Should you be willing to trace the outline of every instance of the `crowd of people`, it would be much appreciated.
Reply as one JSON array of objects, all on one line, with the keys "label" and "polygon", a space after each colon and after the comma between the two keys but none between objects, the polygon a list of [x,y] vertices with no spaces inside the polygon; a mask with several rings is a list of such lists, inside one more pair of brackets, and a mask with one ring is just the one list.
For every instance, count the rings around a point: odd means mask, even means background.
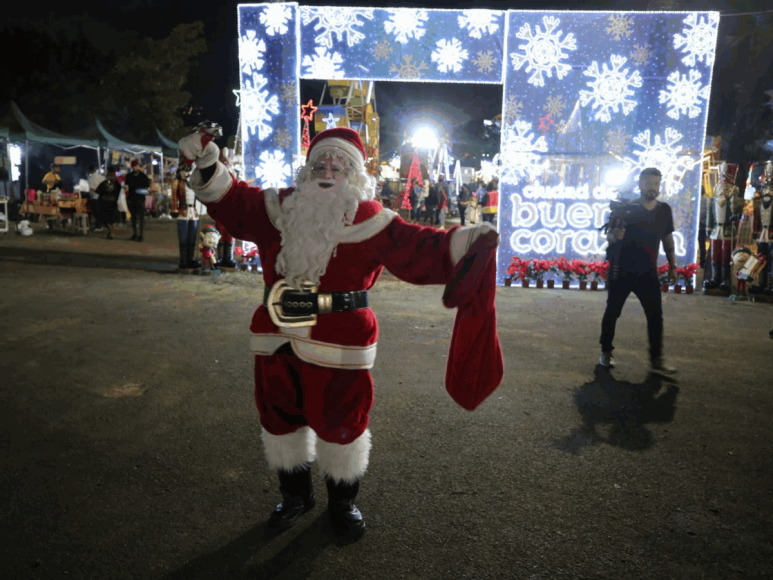
[{"label": "crowd of people", "polygon": [[[450,211],[452,200],[450,184],[445,180],[445,176],[441,174],[436,181],[429,180],[426,188],[420,184],[417,178],[412,178],[409,190],[409,200],[411,208],[407,217],[408,222],[434,226],[440,229],[445,229],[446,217]],[[468,221],[473,222],[478,220],[471,219],[467,212],[472,207],[480,208],[480,220],[496,226],[498,195],[498,178],[495,177],[487,183],[481,180],[463,184],[459,189],[456,196],[456,203],[461,225],[465,226]]]}]

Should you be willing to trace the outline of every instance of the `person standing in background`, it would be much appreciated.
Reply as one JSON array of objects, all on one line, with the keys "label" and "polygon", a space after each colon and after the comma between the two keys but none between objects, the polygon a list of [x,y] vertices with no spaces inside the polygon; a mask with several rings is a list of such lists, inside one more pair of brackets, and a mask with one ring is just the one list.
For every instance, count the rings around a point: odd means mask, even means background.
[{"label": "person standing in background", "polygon": [[106,178],[98,172],[94,165],[89,165],[88,170],[88,179],[90,198],[89,202],[95,221],[94,231],[99,232],[103,231],[99,205],[99,196],[97,192],[98,187]]},{"label": "person standing in background", "polygon": [[145,198],[148,192],[150,185],[150,179],[140,168],[139,161],[135,159],[131,163],[131,171],[126,177],[125,183],[127,188],[127,204],[131,217],[131,221],[133,233],[131,241],[143,242],[145,203]]}]

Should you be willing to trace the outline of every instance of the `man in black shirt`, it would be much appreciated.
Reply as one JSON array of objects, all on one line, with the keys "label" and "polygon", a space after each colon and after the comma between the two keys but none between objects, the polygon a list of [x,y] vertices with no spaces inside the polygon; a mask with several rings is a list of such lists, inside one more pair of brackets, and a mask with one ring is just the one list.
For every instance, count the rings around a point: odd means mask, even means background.
[{"label": "man in black shirt", "polygon": [[[126,176],[125,183],[127,190],[126,198],[129,211],[131,215],[131,221],[133,232],[131,239],[139,242],[143,241],[144,220],[145,206],[145,197],[150,186],[150,180],[148,176],[140,170],[138,159],[131,162],[131,172]],[[136,228],[139,223],[139,236]]]},{"label": "man in black shirt", "polygon": [[637,296],[646,314],[650,351],[650,371],[660,374],[673,374],[677,370],[664,363],[662,353],[663,325],[661,291],[657,275],[657,258],[661,240],[669,263],[669,280],[674,281],[676,277],[676,266],[673,236],[674,229],[672,211],[668,204],[656,200],[660,190],[661,174],[657,168],[647,168],[642,171],[639,177],[640,198],[628,204],[621,210],[610,215],[609,247],[608,254],[610,263],[608,281],[608,296],[606,309],[602,319],[600,343],[602,351],[599,364],[607,368],[615,366],[612,354],[616,323],[628,295],[632,292]]}]

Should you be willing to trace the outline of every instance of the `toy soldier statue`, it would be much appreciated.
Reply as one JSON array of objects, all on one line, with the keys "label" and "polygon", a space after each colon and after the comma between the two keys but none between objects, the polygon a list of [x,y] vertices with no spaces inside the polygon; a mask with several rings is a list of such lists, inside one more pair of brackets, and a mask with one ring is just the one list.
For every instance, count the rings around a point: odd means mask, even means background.
[{"label": "toy soldier statue", "polygon": [[736,216],[741,210],[743,201],[738,187],[734,184],[738,168],[737,164],[728,164],[724,162],[720,165],[721,184],[715,191],[714,199],[708,208],[707,232],[711,240],[711,278],[704,280],[704,289],[720,288],[723,292],[730,288],[731,255],[733,234],[733,226]]}]

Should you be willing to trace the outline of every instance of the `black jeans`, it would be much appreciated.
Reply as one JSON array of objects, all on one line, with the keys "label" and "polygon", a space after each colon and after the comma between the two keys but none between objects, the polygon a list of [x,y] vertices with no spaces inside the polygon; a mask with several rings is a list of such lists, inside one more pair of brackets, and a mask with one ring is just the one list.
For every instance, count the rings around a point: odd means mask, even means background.
[{"label": "black jeans", "polygon": [[465,226],[465,218],[467,206],[465,205],[458,204],[458,209],[460,217],[461,222],[461,226]]},{"label": "black jeans", "polygon": [[613,344],[617,319],[619,318],[625,303],[631,291],[637,296],[644,310],[646,316],[651,360],[662,356],[663,324],[661,288],[657,277],[653,274],[633,274],[621,272],[617,279],[608,283],[607,289],[608,293],[607,304],[601,323],[601,333],[600,342],[602,351],[610,352],[614,349]]},{"label": "black jeans", "polygon": [[134,235],[135,233],[136,236],[138,227],[139,225],[139,236],[143,236],[144,226],[145,200],[145,195],[131,194],[127,196],[127,204],[131,217],[131,223]]}]

